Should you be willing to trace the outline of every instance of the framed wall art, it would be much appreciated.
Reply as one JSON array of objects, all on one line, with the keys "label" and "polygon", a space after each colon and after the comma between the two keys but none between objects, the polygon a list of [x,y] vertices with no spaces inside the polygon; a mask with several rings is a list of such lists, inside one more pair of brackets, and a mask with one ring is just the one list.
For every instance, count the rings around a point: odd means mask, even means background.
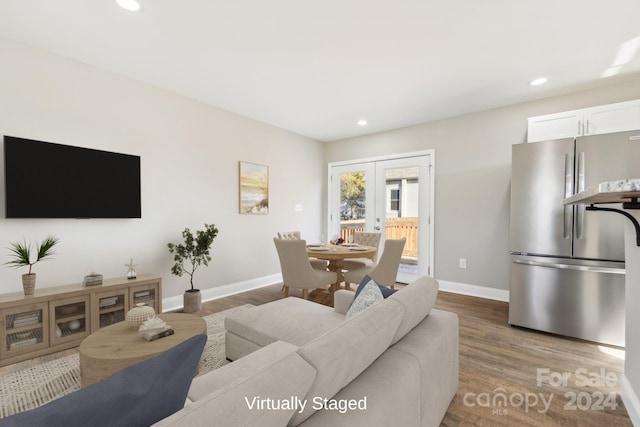
[{"label": "framed wall art", "polygon": [[269,171],[268,166],[240,161],[239,164],[239,210],[241,214],[268,214],[269,210]]}]

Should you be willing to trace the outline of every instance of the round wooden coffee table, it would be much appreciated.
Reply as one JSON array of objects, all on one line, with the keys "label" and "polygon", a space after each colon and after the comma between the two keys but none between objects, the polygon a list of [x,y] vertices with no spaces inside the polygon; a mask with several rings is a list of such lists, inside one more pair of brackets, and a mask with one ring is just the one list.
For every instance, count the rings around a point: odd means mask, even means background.
[{"label": "round wooden coffee table", "polygon": [[152,341],[147,341],[139,335],[137,330],[133,330],[126,321],[120,322],[103,328],[92,334],[82,341],[79,347],[80,359],[81,383],[82,387],[104,380],[120,370],[142,361],[158,355],[196,335],[207,333],[207,325],[204,319],[195,315],[179,313],[164,313],[157,315],[175,330],[175,334]]}]

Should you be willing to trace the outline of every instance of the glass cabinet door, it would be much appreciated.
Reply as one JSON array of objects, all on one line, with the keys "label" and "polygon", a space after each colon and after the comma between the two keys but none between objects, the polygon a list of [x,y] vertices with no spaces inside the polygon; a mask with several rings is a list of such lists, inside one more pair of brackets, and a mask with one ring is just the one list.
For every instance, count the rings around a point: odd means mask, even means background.
[{"label": "glass cabinet door", "polygon": [[128,305],[128,294],[127,289],[120,289],[122,290],[109,291],[98,293],[96,294],[97,306],[94,315],[92,326],[94,331],[100,328],[108,326],[125,320],[125,316]]},{"label": "glass cabinet door", "polygon": [[0,346],[0,350],[3,358],[11,357],[48,347],[49,343],[49,337],[48,332],[44,325],[48,314],[47,309],[47,303],[38,303],[2,310],[2,342]]},{"label": "glass cabinet door", "polygon": [[70,341],[78,340],[88,336],[90,332],[89,327],[90,323],[89,318],[90,311],[89,306],[89,295],[79,296],[80,297],[68,298],[54,301],[50,301],[50,326],[51,346]]},{"label": "glass cabinet door", "polygon": [[142,286],[130,288],[130,308],[134,308],[137,304],[142,303],[151,307],[158,313],[158,296],[157,287],[154,285],[144,285]]}]

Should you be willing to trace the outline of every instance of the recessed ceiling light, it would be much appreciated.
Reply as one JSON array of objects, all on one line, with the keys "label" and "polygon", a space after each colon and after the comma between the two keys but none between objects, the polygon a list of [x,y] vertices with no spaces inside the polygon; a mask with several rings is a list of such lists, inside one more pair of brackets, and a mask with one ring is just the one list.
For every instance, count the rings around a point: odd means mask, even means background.
[{"label": "recessed ceiling light", "polygon": [[136,0],[116,0],[117,4],[121,7],[126,10],[136,12],[134,11],[138,11],[142,8],[141,7],[140,3]]},{"label": "recessed ceiling light", "polygon": [[544,84],[547,82],[547,78],[543,77],[539,78],[537,78],[529,82],[529,85],[534,86],[536,86]]},{"label": "recessed ceiling light", "polygon": [[356,123],[360,126],[364,126],[367,125],[368,122],[365,120],[360,120]]}]

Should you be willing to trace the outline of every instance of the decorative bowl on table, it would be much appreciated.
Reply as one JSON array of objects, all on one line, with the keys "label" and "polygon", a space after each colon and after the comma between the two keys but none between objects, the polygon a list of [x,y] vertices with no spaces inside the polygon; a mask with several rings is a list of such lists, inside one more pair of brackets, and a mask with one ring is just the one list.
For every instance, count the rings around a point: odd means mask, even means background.
[{"label": "decorative bowl on table", "polygon": [[126,320],[129,324],[133,330],[138,330],[140,326],[147,320],[151,318],[155,317],[155,310],[151,307],[143,303],[138,303],[135,307],[128,311],[126,315]]}]

